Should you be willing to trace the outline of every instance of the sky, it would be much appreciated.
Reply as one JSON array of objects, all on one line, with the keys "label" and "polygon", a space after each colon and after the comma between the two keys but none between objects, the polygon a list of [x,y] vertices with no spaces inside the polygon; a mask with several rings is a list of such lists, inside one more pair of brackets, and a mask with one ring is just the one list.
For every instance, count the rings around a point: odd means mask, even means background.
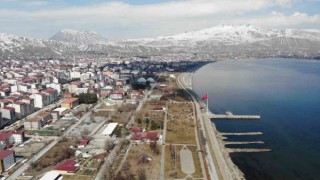
[{"label": "sky", "polygon": [[0,32],[21,36],[37,38],[49,38],[62,29],[72,29],[80,31],[94,31],[107,38],[114,39],[141,38],[155,37],[167,35],[171,35],[185,32],[204,29],[223,24],[250,24],[264,28],[272,28],[283,29],[287,28],[298,29],[320,29],[320,0],[172,0],[62,0],[0,0]]}]

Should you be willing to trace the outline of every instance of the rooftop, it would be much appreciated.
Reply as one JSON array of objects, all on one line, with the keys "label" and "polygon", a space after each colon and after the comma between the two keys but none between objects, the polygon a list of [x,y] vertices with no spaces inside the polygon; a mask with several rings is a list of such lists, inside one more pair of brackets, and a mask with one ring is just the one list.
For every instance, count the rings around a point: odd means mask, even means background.
[{"label": "rooftop", "polygon": [[64,171],[70,172],[72,173],[76,172],[79,168],[80,167],[76,166],[76,162],[77,164],[76,160],[68,160],[60,164],[58,164],[55,168],[55,170]]},{"label": "rooftop", "polygon": [[3,150],[1,151],[0,152],[0,160],[3,160],[4,159],[11,154],[15,152],[12,150]]},{"label": "rooftop", "polygon": [[72,103],[78,100],[78,98],[71,98],[69,99],[68,99],[62,102],[63,103]]}]

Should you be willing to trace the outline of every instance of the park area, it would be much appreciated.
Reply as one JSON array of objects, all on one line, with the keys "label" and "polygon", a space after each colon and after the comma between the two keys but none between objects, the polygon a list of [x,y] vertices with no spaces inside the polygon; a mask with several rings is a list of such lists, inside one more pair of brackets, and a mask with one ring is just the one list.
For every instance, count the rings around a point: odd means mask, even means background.
[{"label": "park area", "polygon": [[170,144],[196,144],[195,135],[195,128],[193,114],[193,110],[192,103],[168,103],[168,113],[167,128],[166,143]]},{"label": "park area", "polygon": [[[177,178],[178,179],[184,178],[188,175],[182,171],[182,166],[181,162],[180,153],[183,147],[184,146],[178,145],[167,145],[165,149],[165,179],[173,179]],[[200,161],[196,147],[197,146],[186,146],[189,151],[190,149],[192,156],[192,160],[193,162],[194,172],[190,175],[194,178],[203,178],[203,176]],[[192,168],[192,164],[186,164],[183,166],[191,166]]]},{"label": "park area", "polygon": [[30,168],[26,171],[26,174],[31,175],[35,175],[35,176],[43,174],[45,172],[50,169],[55,165],[60,162],[67,159],[74,158],[74,153],[72,149],[70,149],[70,146],[75,146],[78,142],[78,140],[74,139],[64,138],[59,142],[45,154],[37,161],[31,164]]},{"label": "park area", "polygon": [[127,153],[129,153],[123,165],[121,170],[118,174],[116,178],[120,178],[131,179],[129,178],[138,179],[159,179],[160,175],[160,167],[161,151],[161,147],[156,144],[153,143],[149,144],[143,144],[133,145],[129,152]]}]

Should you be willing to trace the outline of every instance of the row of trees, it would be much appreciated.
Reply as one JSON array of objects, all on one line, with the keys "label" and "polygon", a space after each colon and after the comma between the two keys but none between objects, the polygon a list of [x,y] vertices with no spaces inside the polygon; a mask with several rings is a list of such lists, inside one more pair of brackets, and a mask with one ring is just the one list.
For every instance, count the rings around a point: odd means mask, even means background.
[{"label": "row of trees", "polygon": [[97,94],[93,93],[84,93],[74,96],[78,98],[79,98],[79,103],[92,104],[97,102],[98,101]]}]

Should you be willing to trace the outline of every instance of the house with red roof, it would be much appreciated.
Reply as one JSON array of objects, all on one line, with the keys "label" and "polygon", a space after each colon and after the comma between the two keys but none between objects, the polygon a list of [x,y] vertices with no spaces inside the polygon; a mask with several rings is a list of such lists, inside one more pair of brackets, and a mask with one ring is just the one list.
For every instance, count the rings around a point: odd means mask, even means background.
[{"label": "house with red roof", "polygon": [[139,127],[134,127],[130,129],[130,133],[135,134],[139,133],[143,130]]},{"label": "house with red roof", "polygon": [[0,152],[0,174],[1,174],[5,171],[7,170],[15,164],[15,155],[13,150],[3,150],[1,151]]},{"label": "house with red roof", "polygon": [[143,132],[138,134],[134,134],[131,136],[131,140],[136,140],[151,141],[159,140],[160,136],[160,133],[158,132]]},{"label": "house with red roof", "polygon": [[88,138],[83,138],[80,142],[78,146],[78,148],[83,148],[88,145],[88,144],[90,141],[90,139]]},{"label": "house with red roof", "polygon": [[78,165],[76,160],[67,160],[62,163],[58,164],[54,169],[54,171],[57,171],[62,174],[73,174],[77,172],[79,168],[79,165]]}]

